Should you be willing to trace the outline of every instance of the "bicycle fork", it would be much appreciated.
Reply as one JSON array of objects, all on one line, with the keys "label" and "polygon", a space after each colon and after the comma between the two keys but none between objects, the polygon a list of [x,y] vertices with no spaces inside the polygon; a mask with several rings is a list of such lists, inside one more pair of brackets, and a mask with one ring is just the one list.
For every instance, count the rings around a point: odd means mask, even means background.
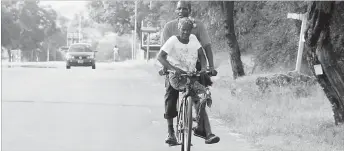
[{"label": "bicycle fork", "polygon": [[[178,105],[177,105],[179,109],[178,114],[182,114],[180,112],[180,110],[183,110],[183,115],[186,110],[186,104],[185,104],[187,101],[188,95],[184,95],[181,101],[178,101]],[[177,125],[178,125],[177,130],[179,130],[179,133],[183,133],[181,132],[186,128],[184,128],[185,126],[182,121],[185,119],[183,119],[181,120],[176,121],[178,122]],[[186,117],[182,116],[180,117],[184,118]],[[182,108],[184,109],[181,109]]]}]

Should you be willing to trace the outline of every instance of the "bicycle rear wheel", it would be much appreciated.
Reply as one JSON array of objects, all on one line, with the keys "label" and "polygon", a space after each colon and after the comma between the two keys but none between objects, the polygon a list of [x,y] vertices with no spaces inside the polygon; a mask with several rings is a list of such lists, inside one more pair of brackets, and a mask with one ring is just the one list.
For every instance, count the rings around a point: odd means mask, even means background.
[{"label": "bicycle rear wheel", "polygon": [[184,107],[184,129],[183,134],[184,132],[183,144],[185,151],[190,151],[191,149],[191,145],[192,127],[193,122],[192,117],[192,100],[190,96],[188,98],[187,96],[186,105]]}]

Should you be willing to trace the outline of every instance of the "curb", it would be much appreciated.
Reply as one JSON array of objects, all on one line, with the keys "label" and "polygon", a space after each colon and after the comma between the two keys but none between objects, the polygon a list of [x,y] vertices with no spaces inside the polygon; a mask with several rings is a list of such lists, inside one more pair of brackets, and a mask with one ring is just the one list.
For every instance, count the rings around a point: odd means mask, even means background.
[{"label": "curb", "polygon": [[27,68],[58,68],[58,66],[54,66],[40,65],[2,65],[2,68],[14,68],[18,67]]}]

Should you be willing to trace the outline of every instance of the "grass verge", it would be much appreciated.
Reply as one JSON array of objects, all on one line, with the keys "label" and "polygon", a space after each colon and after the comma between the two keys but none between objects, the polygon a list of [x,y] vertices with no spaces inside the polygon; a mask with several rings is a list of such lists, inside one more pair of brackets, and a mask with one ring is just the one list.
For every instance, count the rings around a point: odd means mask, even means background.
[{"label": "grass verge", "polygon": [[212,92],[213,96],[213,106],[211,110],[217,116],[225,121],[228,127],[237,133],[243,134],[249,141],[263,150],[272,151],[344,151],[344,125],[339,126],[335,126],[331,106],[323,91],[319,85],[311,86],[306,86],[302,85],[285,87],[275,87],[271,88],[271,92],[261,93],[255,84],[255,80],[259,75],[249,75],[234,81],[227,72],[231,72],[229,65],[228,66],[219,68],[219,73],[224,72],[222,76],[218,77],[215,81]]},{"label": "grass verge", "polygon": [[[253,144],[262,150],[267,151],[344,151],[344,125],[335,127],[331,105],[319,85],[309,86],[301,85],[285,87],[272,87],[270,92],[265,93],[261,93],[255,83],[256,78],[261,75],[252,75],[249,73],[253,64],[250,57],[241,56],[242,58],[247,76],[240,78],[236,80],[232,80],[232,73],[228,58],[228,54],[224,53],[219,53],[214,55],[216,68],[219,72],[218,76],[213,77],[214,84],[212,88],[213,105],[210,111],[217,117],[224,120],[226,124],[233,132],[242,134],[248,140]],[[149,61],[149,70],[147,69],[150,73],[156,73],[158,68],[153,61]]]}]

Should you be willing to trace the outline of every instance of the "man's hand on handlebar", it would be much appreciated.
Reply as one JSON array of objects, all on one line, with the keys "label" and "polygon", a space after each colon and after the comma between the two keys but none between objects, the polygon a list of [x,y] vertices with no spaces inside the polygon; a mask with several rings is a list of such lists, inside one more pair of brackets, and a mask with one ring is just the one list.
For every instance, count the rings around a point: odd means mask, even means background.
[{"label": "man's hand on handlebar", "polygon": [[[173,68],[175,69],[169,70],[165,69],[167,68],[161,68],[163,69],[159,70],[159,75],[162,75],[160,76],[168,74],[168,72],[172,72],[178,75],[185,74],[191,75],[193,73],[187,73],[181,69],[176,67]],[[207,74],[212,76],[216,76],[218,72],[214,69],[210,69],[212,68],[208,69],[200,69],[202,70],[197,73],[202,74]]]},{"label": "man's hand on handlebar", "polygon": [[216,76],[218,72],[213,68],[210,68],[209,71],[210,71],[212,76]]},{"label": "man's hand on handlebar", "polygon": [[160,72],[158,72],[160,76],[166,75],[167,73],[167,69],[163,67],[163,68],[158,71]]}]

